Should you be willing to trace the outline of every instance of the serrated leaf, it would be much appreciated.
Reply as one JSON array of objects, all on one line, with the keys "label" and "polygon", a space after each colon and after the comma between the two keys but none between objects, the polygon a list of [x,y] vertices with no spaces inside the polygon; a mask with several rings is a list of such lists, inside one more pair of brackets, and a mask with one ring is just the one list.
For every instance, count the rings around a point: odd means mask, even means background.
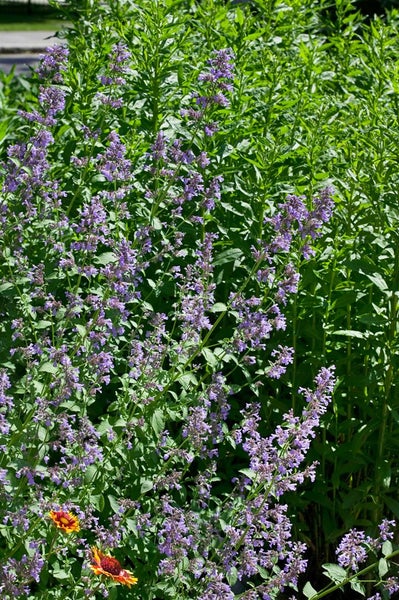
[{"label": "serrated leaf", "polygon": [[105,504],[105,500],[103,494],[100,494],[94,495],[93,494],[90,496],[91,500],[92,504],[93,504],[97,511],[101,512],[104,510]]},{"label": "serrated leaf", "polygon": [[69,575],[65,570],[61,569],[54,569],[52,572],[53,577],[60,580],[64,580],[69,578]]},{"label": "serrated leaf", "polygon": [[116,261],[116,257],[114,253],[112,252],[105,252],[94,258],[95,263],[101,265],[106,265],[112,263]]},{"label": "serrated leaf", "polygon": [[256,472],[249,468],[243,468],[239,470],[239,474],[240,473],[248,477],[249,479],[254,480],[256,477]]},{"label": "serrated leaf", "polygon": [[210,312],[212,313],[216,313],[223,312],[227,310],[227,305],[221,302],[217,302],[211,307]]},{"label": "serrated leaf", "polygon": [[388,289],[388,285],[387,284],[383,278],[379,273],[371,274],[365,273],[367,274],[365,274],[368,279],[373,282],[376,287],[382,291],[386,291]]},{"label": "serrated leaf", "polygon": [[86,337],[87,335],[87,328],[80,324],[76,324],[75,326],[76,332],[80,334],[81,337]]},{"label": "serrated leaf", "polygon": [[46,362],[42,364],[39,369],[40,372],[44,372],[52,374],[54,374],[57,372],[58,368],[53,365],[53,364],[49,362]]},{"label": "serrated leaf", "polygon": [[153,489],[153,482],[150,480],[142,480],[141,483],[140,489],[141,493],[145,493]]},{"label": "serrated leaf", "polygon": [[115,513],[119,513],[120,505],[118,501],[113,495],[109,494],[108,496],[108,500],[112,509],[114,512]]},{"label": "serrated leaf", "polygon": [[243,254],[241,250],[238,248],[231,248],[226,250],[225,250],[220,253],[216,256],[214,261],[214,265],[220,265],[231,262],[240,258],[242,258]]},{"label": "serrated leaf", "polygon": [[335,584],[340,584],[347,579],[347,574],[346,570],[342,567],[336,564],[332,563],[327,563],[322,565],[323,571]]},{"label": "serrated leaf", "polygon": [[197,379],[193,373],[185,373],[178,378],[178,380],[182,385],[182,387],[186,390],[191,386],[195,386],[199,383]]},{"label": "serrated leaf", "polygon": [[306,598],[310,599],[317,595],[317,592],[310,583],[311,582],[307,582],[304,587],[302,591]]},{"label": "serrated leaf", "polygon": [[387,540],[383,543],[382,548],[382,552],[383,556],[386,556],[390,555],[393,551],[393,546],[391,542],[392,541]]},{"label": "serrated leaf", "polygon": [[388,572],[389,568],[389,566],[387,561],[385,558],[381,558],[379,561],[378,566],[379,577],[382,578],[383,578],[386,573]]},{"label": "serrated leaf", "polygon": [[226,578],[230,586],[234,586],[236,583],[238,579],[237,574],[237,569],[233,567],[233,568],[229,569],[231,570],[226,574]]},{"label": "serrated leaf", "polygon": [[161,410],[155,410],[151,418],[151,425],[153,430],[157,435],[164,429],[164,425],[165,423],[163,414]]},{"label": "serrated leaf", "polygon": [[332,335],[342,335],[346,337],[352,337],[356,338],[363,339],[366,337],[364,333],[359,331],[353,330],[337,330],[332,332]]},{"label": "serrated leaf", "polygon": [[201,352],[205,359],[208,364],[212,367],[217,367],[218,363],[218,361],[214,353],[208,348],[203,348]]},{"label": "serrated leaf", "polygon": [[358,593],[364,596],[366,595],[365,588],[363,584],[359,581],[355,579],[350,582],[350,584],[351,588]]}]

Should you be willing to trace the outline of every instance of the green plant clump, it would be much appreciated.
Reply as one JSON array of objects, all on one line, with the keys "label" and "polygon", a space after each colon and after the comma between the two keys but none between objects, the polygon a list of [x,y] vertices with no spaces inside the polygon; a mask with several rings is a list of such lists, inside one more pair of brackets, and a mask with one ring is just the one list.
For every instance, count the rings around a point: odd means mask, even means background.
[{"label": "green plant clump", "polygon": [[0,83],[0,446],[0,595],[3,600],[81,600],[91,598],[158,600],[319,599],[342,591],[376,600],[386,599],[399,590],[393,567],[397,557],[398,479],[398,305],[399,269],[397,168],[399,12],[365,20],[349,0],[255,0],[247,2],[177,0],[51,1],[51,5],[69,26],[59,32],[60,43],[48,49],[28,78],[2,75]]}]

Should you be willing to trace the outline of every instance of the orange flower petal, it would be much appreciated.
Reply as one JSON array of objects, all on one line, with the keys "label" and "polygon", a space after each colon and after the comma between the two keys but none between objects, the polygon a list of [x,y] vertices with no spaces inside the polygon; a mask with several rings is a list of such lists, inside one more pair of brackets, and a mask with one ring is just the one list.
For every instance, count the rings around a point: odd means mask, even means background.
[{"label": "orange flower petal", "polygon": [[103,575],[112,579],[114,582],[129,586],[136,584],[138,580],[130,571],[123,569],[121,565],[117,559],[111,556],[103,554],[98,548],[94,547],[93,546],[92,551],[94,564],[91,564],[90,567],[96,575]]},{"label": "orange flower petal", "polygon": [[73,513],[61,510],[59,511],[52,511],[48,514],[57,528],[60,529],[66,533],[78,532],[80,529],[79,519]]}]

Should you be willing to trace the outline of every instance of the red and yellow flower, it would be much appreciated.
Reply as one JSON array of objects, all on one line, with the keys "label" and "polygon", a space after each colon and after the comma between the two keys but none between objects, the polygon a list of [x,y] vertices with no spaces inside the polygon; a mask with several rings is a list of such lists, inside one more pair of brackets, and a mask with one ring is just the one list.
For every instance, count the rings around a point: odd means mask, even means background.
[{"label": "red and yellow flower", "polygon": [[111,556],[103,554],[98,548],[94,547],[92,548],[93,562],[90,567],[96,575],[103,575],[110,578],[115,582],[129,587],[136,584],[138,580],[130,571],[123,569],[121,565],[117,559]]},{"label": "red and yellow flower", "polygon": [[80,531],[80,525],[78,517],[72,513],[62,510],[57,511],[51,510],[49,515],[56,527],[69,534],[69,533],[76,532]]}]

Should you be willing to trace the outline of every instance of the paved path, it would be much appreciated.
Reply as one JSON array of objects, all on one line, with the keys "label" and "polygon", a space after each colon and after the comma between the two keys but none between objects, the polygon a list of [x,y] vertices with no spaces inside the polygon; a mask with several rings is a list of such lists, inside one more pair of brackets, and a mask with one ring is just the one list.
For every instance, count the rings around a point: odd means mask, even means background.
[{"label": "paved path", "polygon": [[23,53],[38,53],[43,52],[46,47],[55,43],[60,43],[59,39],[54,37],[53,32],[49,31],[0,31],[0,54]]},{"label": "paved path", "polygon": [[46,47],[60,43],[59,39],[55,37],[51,31],[0,31],[0,70],[8,73],[15,64],[15,73],[29,73],[30,67],[37,64],[40,54],[44,52]]}]

